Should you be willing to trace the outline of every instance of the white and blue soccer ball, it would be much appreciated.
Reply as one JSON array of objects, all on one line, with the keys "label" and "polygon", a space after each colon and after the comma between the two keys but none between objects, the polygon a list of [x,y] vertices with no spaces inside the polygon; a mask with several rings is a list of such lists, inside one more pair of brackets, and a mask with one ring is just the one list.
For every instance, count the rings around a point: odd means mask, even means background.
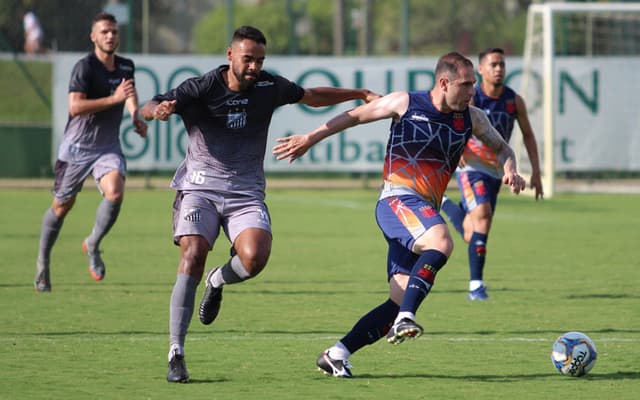
[{"label": "white and blue soccer ball", "polygon": [[579,377],[588,373],[595,365],[597,358],[597,351],[594,343],[586,334],[579,332],[567,332],[556,339],[552,348],[551,359],[554,366],[561,374],[574,377]]}]

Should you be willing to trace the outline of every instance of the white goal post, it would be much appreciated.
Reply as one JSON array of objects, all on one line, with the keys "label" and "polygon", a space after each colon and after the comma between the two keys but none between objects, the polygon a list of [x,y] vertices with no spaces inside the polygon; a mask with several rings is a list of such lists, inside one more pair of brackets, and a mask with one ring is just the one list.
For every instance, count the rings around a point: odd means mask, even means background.
[{"label": "white goal post", "polygon": [[[538,143],[545,197],[551,197],[557,188],[555,176],[558,172],[557,160],[561,160],[564,143],[560,143],[556,134],[560,117],[559,107],[564,107],[565,98],[559,95],[560,88],[566,92],[567,80],[559,80],[560,68],[570,69],[587,63],[591,66],[609,62],[618,62],[613,69],[621,68],[619,74],[624,74],[626,61],[636,62],[640,53],[640,3],[555,3],[531,4],[528,10],[520,93],[530,110],[534,110],[534,116],[529,115]],[[525,176],[530,172],[529,160],[520,135],[515,135],[512,144],[516,153],[519,167]],[[586,98],[599,96],[597,84],[604,85],[601,75],[593,77],[592,94],[570,81],[573,88]],[[580,165],[571,171],[601,170],[610,168],[592,163],[592,167]],[[620,113],[601,113],[594,118],[621,118]],[[585,118],[582,123],[588,127],[582,130],[580,123],[576,126],[587,136],[591,119]],[[601,147],[606,144],[601,140]],[[620,82],[624,87],[624,79]],[[580,117],[573,119],[580,121]]]}]

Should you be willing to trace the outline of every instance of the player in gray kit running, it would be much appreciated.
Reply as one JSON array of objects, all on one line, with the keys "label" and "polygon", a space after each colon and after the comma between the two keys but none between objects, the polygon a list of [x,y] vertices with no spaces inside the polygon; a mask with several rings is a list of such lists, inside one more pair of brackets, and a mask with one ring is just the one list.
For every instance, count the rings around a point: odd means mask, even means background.
[{"label": "player in gray kit running", "polygon": [[77,62],[72,71],[69,87],[69,116],[55,166],[55,179],[52,205],[45,213],[43,218],[34,286],[37,292],[47,292],[51,291],[50,270],[50,254],[66,216],[73,206],[86,178],[92,173],[103,198],[97,210],[95,223],[91,234],[82,241],[82,248],[89,258],[89,271],[94,280],[101,281],[105,275],[105,266],[100,254],[100,243],[117,219],[123,199],[126,166],[119,139],[119,130],[125,105],[131,115],[135,130],[141,137],[146,137],[147,125],[138,115],[138,101],[134,81],[134,64],[131,60],[115,55],[119,43],[116,19],[111,14],[99,13],[93,18],[90,36],[95,50]]},{"label": "player in gray kit running", "polygon": [[222,298],[222,285],[238,283],[256,276],[266,265],[271,249],[272,238],[269,215],[265,202],[264,159],[269,125],[275,109],[286,104],[301,103],[316,107],[357,99],[369,101],[379,96],[367,90],[324,87],[305,89],[283,77],[262,71],[266,50],[266,39],[258,29],[244,25],[236,30],[227,51],[228,65],[223,65],[199,77],[189,79],[165,94],[156,96],[140,110],[146,120],[157,119],[166,121],[170,115],[175,113],[181,116],[189,137],[189,143],[186,158],[177,170],[171,184],[177,191],[173,210],[174,242],[181,248],[181,257],[170,303],[170,336],[169,367],[167,377],[168,382],[187,382],[189,378],[184,359],[184,342],[194,309],[196,289],[203,276],[206,258],[222,228],[232,245],[231,258],[223,266],[210,270],[206,276],[206,287],[199,311],[201,323],[210,324],[217,316]]}]

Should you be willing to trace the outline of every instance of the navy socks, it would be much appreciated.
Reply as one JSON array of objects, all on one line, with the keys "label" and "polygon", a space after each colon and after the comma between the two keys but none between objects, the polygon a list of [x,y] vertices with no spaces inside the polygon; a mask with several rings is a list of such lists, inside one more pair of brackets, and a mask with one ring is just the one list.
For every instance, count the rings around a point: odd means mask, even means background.
[{"label": "navy socks", "polygon": [[399,312],[409,312],[415,314],[422,302],[430,291],[435,279],[436,273],[447,263],[447,256],[440,251],[431,249],[424,252],[418,259],[414,265],[407,286]]},{"label": "navy socks", "polygon": [[374,343],[386,334],[392,325],[400,307],[389,298],[387,301],[372,310],[360,319],[348,333],[340,340],[350,353],[354,353],[361,348],[367,345]]}]

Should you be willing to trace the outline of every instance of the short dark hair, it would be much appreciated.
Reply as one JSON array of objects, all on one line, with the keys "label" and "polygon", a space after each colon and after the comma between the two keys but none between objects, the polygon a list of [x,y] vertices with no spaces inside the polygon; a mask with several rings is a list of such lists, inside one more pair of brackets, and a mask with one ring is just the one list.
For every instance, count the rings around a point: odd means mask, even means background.
[{"label": "short dark hair", "polygon": [[488,48],[483,51],[479,53],[479,63],[482,63],[483,59],[488,55],[494,53],[498,53],[502,55],[504,55],[504,51],[502,48],[496,47],[491,47],[493,48]]},{"label": "short dark hair", "polygon": [[94,16],[94,17],[92,21],[92,26],[96,24],[97,22],[105,20],[111,22],[117,25],[117,21],[114,15],[105,12],[101,12]]},{"label": "short dark hair", "polygon": [[438,61],[436,66],[435,73],[436,77],[437,77],[445,73],[448,73],[454,76],[458,76],[459,69],[464,66],[469,66],[467,67],[473,68],[473,63],[467,58],[457,52],[451,52],[440,57]]},{"label": "short dark hair", "polygon": [[262,32],[258,29],[254,27],[250,26],[242,26],[237,28],[233,35],[231,42],[235,42],[240,41],[246,39],[254,41],[259,44],[262,44],[266,46],[267,42],[266,38]]}]

